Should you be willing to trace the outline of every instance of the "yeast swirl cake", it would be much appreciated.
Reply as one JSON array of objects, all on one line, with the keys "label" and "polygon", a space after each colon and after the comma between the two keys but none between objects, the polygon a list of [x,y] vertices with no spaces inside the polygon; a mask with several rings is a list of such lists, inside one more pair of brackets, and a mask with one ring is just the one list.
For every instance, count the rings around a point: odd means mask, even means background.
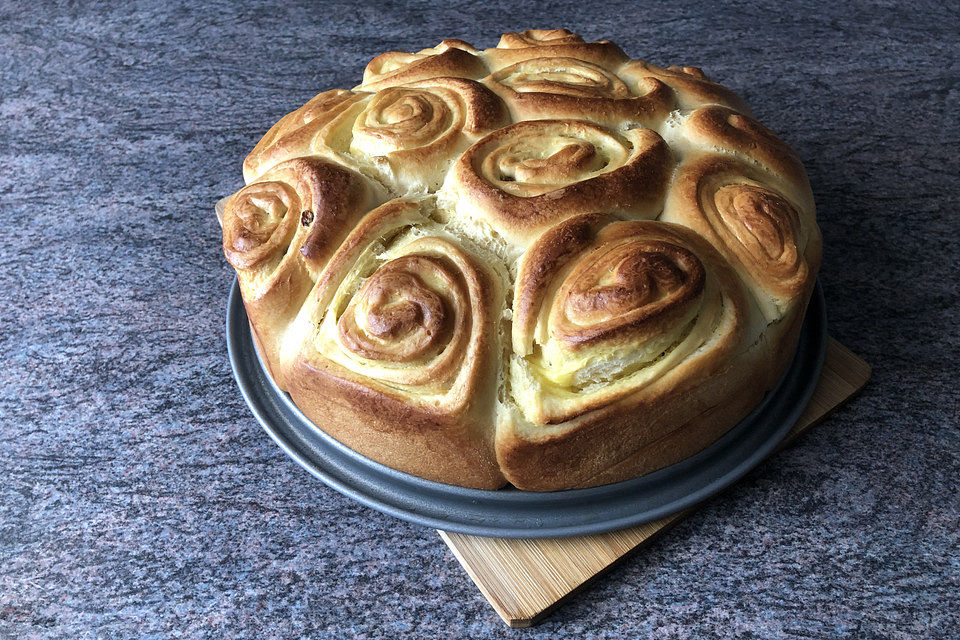
[{"label": "yeast swirl cake", "polygon": [[661,67],[629,58],[611,41],[588,42],[565,29],[504,34],[497,47],[481,51],[458,39],[415,53],[388,52],[369,62],[358,88],[323,92],[273,126],[244,161],[245,187],[229,198],[223,218],[223,248],[237,275],[258,348],[274,379],[320,429],[380,463],[424,478],[468,487],[552,490],[592,486],[637,477],[690,456],[713,442],[752,410],[781,375],[794,349],[821,258],[821,242],[808,180],[796,154],[751,116],[743,100],[693,67]]}]

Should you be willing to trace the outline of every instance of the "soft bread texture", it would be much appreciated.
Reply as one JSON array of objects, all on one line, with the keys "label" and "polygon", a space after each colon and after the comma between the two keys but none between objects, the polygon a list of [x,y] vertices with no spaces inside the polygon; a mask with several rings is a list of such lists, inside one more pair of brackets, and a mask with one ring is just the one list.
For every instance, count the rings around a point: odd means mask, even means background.
[{"label": "soft bread texture", "polygon": [[224,211],[222,247],[237,272],[257,346],[275,380],[312,421],[335,438],[378,462],[431,480],[490,490],[510,483],[522,489],[544,491],[593,486],[641,476],[699,452],[741,420],[776,382],[792,355],[820,264],[822,248],[810,186],[798,156],[773,133],[754,120],[741,99],[694,67],[659,67],[629,57],[610,41],[590,42],[563,28],[504,34],[496,48],[481,50],[455,39],[416,53],[387,52],[370,61],[357,88],[323,92],[273,126],[244,161],[245,187],[230,198]]}]

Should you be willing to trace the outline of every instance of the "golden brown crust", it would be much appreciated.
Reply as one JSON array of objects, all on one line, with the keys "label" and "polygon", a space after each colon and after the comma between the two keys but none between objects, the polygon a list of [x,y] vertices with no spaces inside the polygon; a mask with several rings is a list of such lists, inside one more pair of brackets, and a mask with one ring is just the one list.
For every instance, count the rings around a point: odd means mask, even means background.
[{"label": "golden brown crust", "polygon": [[507,122],[507,115],[502,103],[486,88],[474,81],[455,78],[434,78],[386,88],[376,93],[364,106],[353,123],[350,142],[343,150],[360,161],[365,158],[382,173],[385,180],[409,191],[434,191],[439,187],[444,175],[455,157],[474,141]]},{"label": "golden brown crust", "polygon": [[398,193],[431,192],[438,188],[449,166],[464,149],[484,135],[508,122],[507,111],[501,100],[488,89],[475,81],[441,76],[385,88],[375,93],[329,92],[319,95],[305,107],[287,116],[265,136],[245,161],[245,174],[250,182],[282,160],[304,156],[323,156],[371,177]]},{"label": "golden brown crust", "polygon": [[797,304],[804,306],[815,281],[820,258],[820,237],[810,204],[792,180],[785,180],[739,160],[710,153],[699,152],[690,156],[678,170],[661,219],[682,224],[695,230],[717,247],[738,272],[754,295],[769,321],[778,321]]},{"label": "golden brown crust", "polygon": [[478,55],[478,51],[462,40],[444,40],[434,48],[423,50],[415,54],[396,52],[390,52],[379,55],[368,64],[364,72],[362,85],[358,87],[365,91],[378,91],[386,88],[421,80],[443,77],[466,78],[478,78],[487,74],[487,67]]},{"label": "golden brown crust", "polygon": [[575,488],[585,488],[627,480],[648,474],[676,463],[698,453],[721,437],[755,408],[762,400],[768,387],[775,383],[782,371],[778,368],[764,372],[764,367],[770,366],[765,353],[759,348],[739,356],[734,362],[741,372],[723,370],[708,378],[701,380],[695,391],[684,392],[677,390],[674,395],[676,407],[674,415],[644,408],[651,421],[656,421],[664,426],[658,439],[635,450],[629,455],[605,467],[602,471],[578,484]]},{"label": "golden brown crust", "polygon": [[484,79],[484,83],[503,99],[509,108],[514,120],[566,118],[584,119],[614,127],[626,123],[649,126],[664,119],[674,106],[673,92],[665,84],[653,79],[629,85],[613,73],[593,63],[568,57],[539,57],[520,62],[503,68]]},{"label": "golden brown crust", "polygon": [[338,376],[337,372],[312,367],[304,362],[297,362],[293,370],[288,391],[298,407],[327,433],[356,451],[376,461],[396,469],[434,481],[481,489],[498,489],[506,483],[488,444],[474,434],[482,425],[466,424],[460,416],[445,414],[409,404],[403,399],[376,392],[361,382]]},{"label": "golden brown crust", "polygon": [[620,133],[585,121],[571,120],[537,120],[520,122],[497,130],[469,148],[454,165],[451,175],[451,188],[458,196],[458,215],[483,219],[510,242],[525,244],[551,225],[569,216],[594,210],[620,212],[639,217],[652,217],[659,212],[672,168],[670,151],[663,139],[650,129],[631,129]]},{"label": "golden brown crust", "polygon": [[578,44],[584,43],[583,37],[565,28],[558,29],[531,29],[520,32],[503,33],[496,48],[509,49]]},{"label": "golden brown crust", "polygon": [[672,373],[648,391],[580,423],[561,437],[533,440],[506,429],[499,431],[497,441],[498,461],[509,481],[519,488],[534,491],[546,491],[591,487],[635,478],[663,468],[701,451],[732,428],[758,404],[771,384],[770,377],[761,373],[768,360],[758,350],[732,359],[731,368],[712,371],[711,375],[693,375],[682,382]]},{"label": "golden brown crust", "polygon": [[311,154],[315,147],[315,140],[324,127],[351,106],[368,95],[339,89],[335,89],[317,95],[302,107],[282,118],[261,139],[245,160],[243,167],[245,181],[249,184],[279,162]]},{"label": "golden brown crust", "polygon": [[[494,342],[498,304],[502,305],[502,289],[495,277],[476,256],[440,229],[433,229],[415,202],[395,199],[369,214],[346,239],[341,250],[322,273],[315,293],[301,311],[295,330],[299,347],[289,390],[297,405],[334,435],[370,458],[434,480],[494,489],[505,482],[495,463],[490,430],[484,427],[495,397],[495,381],[486,372],[498,366]],[[419,230],[412,236],[404,233],[414,227]]]},{"label": "golden brown crust", "polygon": [[806,173],[798,155],[775,134],[754,119],[724,107],[711,106],[694,110],[684,123],[680,132],[691,146],[701,149],[719,149],[761,166],[781,179],[792,184],[793,190],[799,194],[809,190]]},{"label": "golden brown crust", "polygon": [[706,105],[722,105],[746,114],[751,113],[745,102],[734,92],[708,79],[701,69],[694,67],[674,67],[662,68],[641,60],[635,60],[629,62],[620,69],[620,74],[630,82],[640,82],[650,78],[663,82],[674,90],[678,104],[683,109],[691,109]]},{"label": "golden brown crust", "polygon": [[296,314],[328,259],[360,217],[376,205],[382,196],[368,181],[350,170],[320,158],[298,158],[280,164],[263,176],[263,180],[244,187],[227,202],[223,218],[223,243],[225,255],[236,269],[247,313],[264,357],[278,382],[284,377],[279,352],[284,330]]},{"label": "golden brown crust", "polygon": [[[540,39],[541,36],[531,37],[535,33],[544,34],[549,32],[538,32],[534,30],[518,34],[506,34],[497,48],[484,50],[482,54],[490,71],[498,71],[505,67],[536,58],[570,58],[598,65],[614,72],[625,63],[629,61],[629,57],[615,44],[609,41],[586,42],[579,36],[573,35]],[[520,39],[507,38],[518,35]],[[504,39],[508,39],[506,46]],[[512,46],[516,44],[523,46]]]},{"label": "golden brown crust", "polygon": [[496,48],[481,50],[455,39],[415,53],[389,52],[371,60],[357,89],[325,91],[272,127],[243,163],[246,187],[230,198],[224,215],[223,252],[236,269],[255,340],[274,379],[319,428],[358,452],[394,468],[441,482],[492,490],[509,482],[522,489],[542,491],[592,486],[636,477],[686,458],[712,443],[753,409],[785,370],[795,346],[823,251],[810,187],[800,159],[782,140],[750,117],[744,101],[694,67],[660,67],[629,58],[610,41],[588,42],[566,29],[505,33]]},{"label": "golden brown crust", "polygon": [[[614,224],[595,231],[590,228],[600,216],[576,217],[546,232],[522,261],[515,294],[514,335],[524,336],[513,346],[518,353],[528,353],[539,309],[551,288],[552,274],[565,273],[565,280],[554,292],[553,307],[549,315],[550,335],[571,351],[600,344],[609,347],[619,342],[648,339],[674,327],[704,293],[706,277],[704,266],[673,230],[650,222]],[[574,254],[590,251],[576,260]]]},{"label": "golden brown crust", "polygon": [[[754,348],[760,336],[760,318],[735,273],[705,240],[682,226],[654,221],[618,221],[602,215],[572,217],[541,237],[522,259],[515,298],[514,349],[510,375],[511,409],[498,427],[497,456],[508,480],[522,489],[544,490],[592,484],[592,479],[688,422],[686,440],[702,438],[696,417],[726,400],[726,394],[750,394],[766,374],[764,367],[730,366],[753,357],[764,359],[765,353]],[[593,291],[590,312],[574,319],[582,335],[601,336],[591,344],[568,343],[570,291],[578,287]],[[610,276],[600,278],[601,266]]]}]

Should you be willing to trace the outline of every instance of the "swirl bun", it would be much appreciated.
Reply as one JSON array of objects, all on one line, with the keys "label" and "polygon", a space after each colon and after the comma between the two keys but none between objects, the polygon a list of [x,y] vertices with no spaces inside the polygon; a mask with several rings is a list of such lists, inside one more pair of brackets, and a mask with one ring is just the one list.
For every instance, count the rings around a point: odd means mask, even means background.
[{"label": "swirl bun", "polygon": [[666,117],[674,103],[673,93],[667,85],[652,78],[629,82],[617,73],[630,60],[620,48],[608,41],[585,43],[581,37],[564,29],[560,30],[531,30],[516,34],[505,34],[497,49],[485,51],[489,66],[494,72],[483,81],[507,103],[515,120],[562,118],[588,119],[612,128],[650,126]]},{"label": "swirl bun", "polygon": [[535,58],[514,64],[495,73],[492,77],[498,84],[511,88],[518,93],[545,93],[590,98],[624,99],[631,96],[630,90],[622,80],[613,74],[594,64],[570,58]]},{"label": "swirl bun", "polygon": [[583,38],[573,32],[566,29],[532,29],[517,33],[507,33],[502,35],[497,48],[512,49],[562,45],[584,44]]},{"label": "swirl bun", "polygon": [[685,149],[717,149],[763,167],[788,186],[793,196],[803,203],[803,208],[813,210],[813,200],[805,195],[810,193],[808,179],[798,155],[771,131],[755,120],[724,107],[705,107],[693,111],[686,119],[680,129],[683,141],[679,146]]},{"label": "swirl bun", "polygon": [[330,256],[360,217],[384,199],[382,191],[357,174],[341,166],[319,158],[297,158],[280,164],[263,176],[263,181],[250,184],[231,197],[223,212],[223,248],[228,261],[236,268],[244,302],[262,353],[275,378],[280,378],[279,351],[283,330],[296,314]]},{"label": "swirl bun", "polygon": [[243,167],[245,182],[251,183],[272,167],[283,161],[307,155],[313,155],[317,150],[314,143],[320,132],[336,118],[366,95],[344,90],[336,89],[318,94],[301,108],[285,116],[268,131],[245,160]]},{"label": "swirl bun", "polygon": [[[629,477],[671,463],[678,450],[687,454],[717,437],[717,430],[701,424],[695,408],[680,401],[693,386],[710,398],[721,383],[737,400],[727,400],[724,410],[740,411],[743,395],[750,404],[757,398],[758,367],[742,367],[734,377],[724,371],[732,362],[761,363],[763,355],[753,348],[762,327],[759,316],[734,273],[706,241],[682,226],[654,221],[620,221],[606,214],[588,214],[568,219],[543,234],[521,258],[514,299],[513,350],[510,367],[511,410],[502,415],[498,433],[498,457],[508,479],[516,485],[544,490],[567,486],[590,486]],[[682,447],[660,452],[656,441],[686,423],[697,424],[685,436]],[[584,448],[596,454],[583,458]]]},{"label": "swirl bun", "polygon": [[360,453],[391,467],[437,481],[491,490],[509,483],[526,490],[552,490],[591,486],[640,476],[696,454],[748,414],[775,383],[792,356],[823,251],[810,186],[798,155],[752,117],[741,99],[694,67],[659,67],[629,57],[611,41],[589,42],[565,29],[505,33],[496,48],[481,50],[455,39],[415,53],[389,52],[372,59],[356,89],[324,91],[271,127],[243,163],[246,186],[229,199],[223,216],[223,251],[236,272],[255,339],[274,380],[319,428]]},{"label": "swirl bun", "polygon": [[505,122],[505,113],[499,100],[482,86],[472,81],[449,78],[441,78],[387,88],[377,93],[367,102],[353,124],[349,153],[381,171],[384,180],[407,191],[436,191],[454,157],[473,142]]},{"label": "swirl bun", "polygon": [[540,58],[567,58],[591,63],[615,72],[630,59],[617,45],[609,41],[585,42],[581,37],[566,30],[530,30],[517,34],[504,34],[497,48],[484,51],[483,56],[490,71],[497,71],[520,62]]},{"label": "swirl bun", "polygon": [[475,48],[461,40],[449,39],[443,41],[435,47],[413,54],[398,52],[388,52],[374,58],[367,66],[363,75],[363,81],[359,88],[365,91],[374,91],[419,80],[442,77],[465,78],[479,78],[486,74],[486,67]]},{"label": "swirl bun", "polygon": [[672,92],[664,83],[654,80],[634,84],[632,88],[615,74],[598,65],[573,58],[559,57],[555,58],[532,58],[501,69],[483,81],[506,102],[515,120],[550,118],[588,118],[613,127],[625,123],[649,125],[666,117],[673,104]]},{"label": "swirl bun", "polygon": [[424,284],[424,273],[431,279],[450,288],[440,290],[452,293],[455,300],[454,308],[462,307],[462,290],[446,270],[444,264],[426,256],[406,256],[387,263],[379,269],[365,282],[338,322],[340,340],[346,350],[366,359],[405,362],[415,361],[442,350],[438,345],[448,344],[443,336],[448,332],[445,304],[440,294]]},{"label": "swirl bun", "polygon": [[593,209],[622,212],[649,218],[659,212],[672,168],[671,152],[661,137],[650,129],[632,129],[619,133],[581,120],[539,120],[521,122],[499,129],[476,143],[463,154],[452,170],[452,190],[458,199],[457,215],[484,220],[511,243],[524,244],[553,223],[567,216]]},{"label": "swirl bun", "polygon": [[[518,357],[513,361],[513,389],[528,418],[536,423],[555,424],[565,422],[642,386],[699,348],[713,333],[723,304],[719,275],[710,273],[704,259],[713,266],[719,262],[695,235],[681,227],[653,221],[620,222],[603,214],[576,216],[543,234],[530,248],[520,262],[514,305],[513,348]],[[731,282],[726,282],[728,299],[740,302]],[[726,313],[745,313],[728,304]]]},{"label": "swirl bun", "polygon": [[628,83],[650,82],[651,79],[661,82],[672,88],[675,93],[677,102],[681,109],[691,109],[705,105],[718,105],[725,106],[743,113],[750,113],[746,103],[734,92],[712,81],[697,67],[683,67],[673,66],[666,68],[661,68],[641,60],[635,60],[624,65],[619,71]]},{"label": "swirl bun", "polygon": [[806,296],[815,277],[820,258],[820,239],[810,206],[804,199],[790,195],[796,190],[789,183],[734,159],[711,154],[694,154],[679,170],[662,219],[680,223],[697,231],[715,245],[737,270],[754,295],[767,320],[774,323],[790,312],[792,305],[806,305]]},{"label": "swirl bun", "polygon": [[[492,407],[496,390],[486,371],[498,361],[492,349],[497,305],[502,305],[501,279],[449,234],[433,226],[414,201],[394,200],[370,213],[351,234],[321,276],[315,297],[304,306],[293,333],[298,333],[297,375],[289,391],[298,405],[318,414],[340,416],[324,428],[358,451],[397,468],[419,471],[425,451],[442,452],[443,458],[425,477],[448,482],[454,479],[469,486],[497,486],[504,481],[495,461],[492,433],[482,424]],[[349,412],[338,399],[346,394],[355,399]],[[377,434],[372,434],[357,425],[369,425]]]},{"label": "swirl bun", "polygon": [[[392,383],[410,385],[432,385],[440,381],[448,383],[450,374],[455,372],[464,353],[464,344],[470,324],[470,294],[456,263],[439,255],[427,253],[402,256],[385,263],[366,280],[343,312],[338,322],[338,339],[343,351],[368,364],[376,363],[378,378]],[[435,243],[421,241],[412,248],[429,250]],[[449,246],[442,245],[443,250],[456,251]]]},{"label": "swirl bun", "polygon": [[271,259],[281,258],[289,245],[299,219],[301,205],[298,195],[287,185],[281,182],[269,181],[257,184],[242,190],[232,198],[224,220],[223,235],[223,249],[228,261],[239,270],[251,269]]}]

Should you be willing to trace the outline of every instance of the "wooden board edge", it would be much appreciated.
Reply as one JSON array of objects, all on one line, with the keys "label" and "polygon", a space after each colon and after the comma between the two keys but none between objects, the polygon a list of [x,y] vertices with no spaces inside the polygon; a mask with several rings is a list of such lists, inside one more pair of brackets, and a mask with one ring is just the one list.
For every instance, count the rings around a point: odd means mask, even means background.
[{"label": "wooden board edge", "polygon": [[[854,382],[853,391],[836,406],[838,407],[857,396],[863,389],[869,381],[872,376],[872,368],[869,363],[838,340],[832,337],[828,337],[828,358],[832,353],[835,359],[838,357],[847,362],[855,369],[853,378]],[[846,378],[849,383],[851,378]]]},{"label": "wooden board edge", "polygon": [[494,594],[487,589],[485,583],[475,571],[472,566],[462,554],[458,546],[450,537],[447,531],[437,530],[441,538],[448,547],[483,596],[495,611],[507,625],[513,628],[523,628],[532,626],[532,620],[518,620],[512,619],[506,611],[499,605],[499,601]]},{"label": "wooden board edge", "polygon": [[[657,530],[640,540],[630,548],[603,566],[547,606],[532,615],[517,615],[506,610],[462,553],[457,544],[447,532],[437,530],[440,536],[493,609],[510,628],[524,628],[536,625],[570,597],[591,584],[623,561],[659,538],[692,513],[717,496],[713,496],[707,500],[663,519],[663,523]],[[830,336],[821,382],[814,394],[814,399],[822,384],[826,384],[826,375],[836,375],[846,384],[841,396],[817,416],[810,418],[804,424],[804,415],[799,419],[797,427],[791,430],[771,456],[786,448],[800,436],[818,424],[861,392],[871,377],[872,370],[868,363],[838,341]]]},{"label": "wooden board edge", "polygon": [[681,522],[694,511],[698,509],[700,505],[696,505],[663,518],[659,528],[612,561],[601,568],[547,607],[531,617],[525,618],[509,618],[509,614],[498,613],[510,628],[527,628],[538,624],[566,601],[570,597],[593,584],[620,564],[658,540]]}]

